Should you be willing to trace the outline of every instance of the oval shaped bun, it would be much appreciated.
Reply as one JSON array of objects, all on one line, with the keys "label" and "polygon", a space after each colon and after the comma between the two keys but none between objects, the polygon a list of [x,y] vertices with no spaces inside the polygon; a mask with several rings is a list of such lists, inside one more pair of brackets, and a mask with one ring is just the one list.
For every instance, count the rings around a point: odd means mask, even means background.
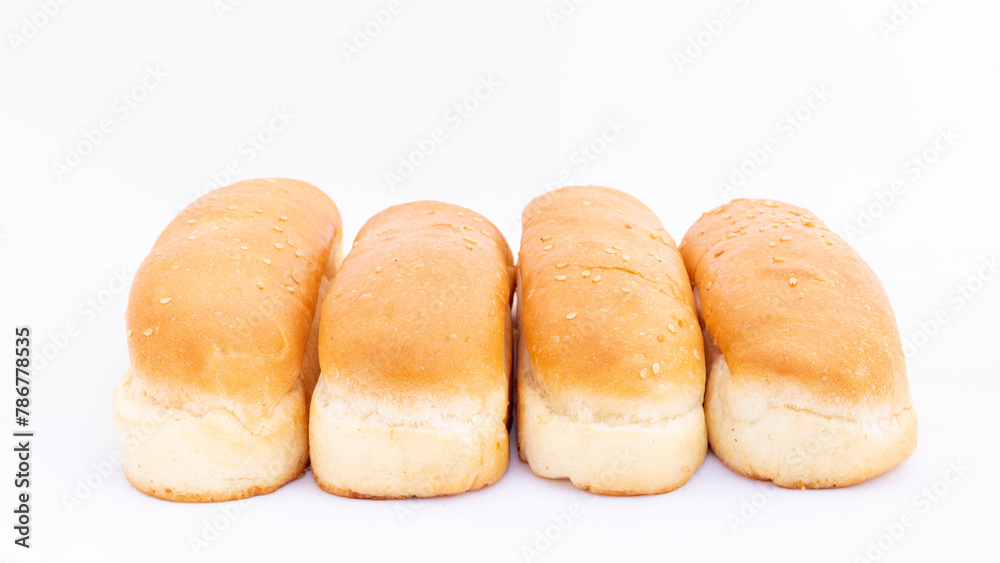
[{"label": "oval shaped bun", "polygon": [[169,500],[198,501],[230,500],[267,492],[302,474],[308,454],[306,429],[308,401],[318,373],[313,326],[324,278],[333,274],[340,256],[341,220],[335,204],[316,187],[296,180],[267,179],[240,182],[211,192],[187,207],[167,226],[136,273],[130,293],[126,319],[131,367],[115,394],[115,420],[125,448],[123,466],[130,481],[143,492]]},{"label": "oval shaped bun", "polygon": [[720,354],[711,359],[706,405],[711,447],[727,465],[748,476],[769,480],[786,487],[842,487],[873,477],[903,462],[916,445],[916,418],[912,407],[900,338],[888,297],[875,274],[852,248],[806,209],[768,200],[735,200],[703,215],[686,234],[680,250],[697,289],[706,330]]}]

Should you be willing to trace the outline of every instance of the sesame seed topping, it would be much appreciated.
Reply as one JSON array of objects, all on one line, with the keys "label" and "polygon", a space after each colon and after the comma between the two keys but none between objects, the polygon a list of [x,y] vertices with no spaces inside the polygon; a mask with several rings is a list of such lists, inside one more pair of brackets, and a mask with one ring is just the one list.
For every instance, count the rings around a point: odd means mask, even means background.
[{"label": "sesame seed topping", "polygon": [[577,316],[577,314],[576,312],[572,312],[568,314],[567,313],[566,318],[571,320]]},{"label": "sesame seed topping", "polygon": [[827,245],[832,246],[833,246],[833,242],[831,241],[827,241]]},{"label": "sesame seed topping", "polygon": [[195,235],[191,235],[187,237],[190,240],[195,240],[197,237]]},{"label": "sesame seed topping", "polygon": [[127,336],[130,337],[132,336],[132,330],[130,329],[128,330],[127,331]]},{"label": "sesame seed topping", "polygon": [[188,222],[188,224],[195,224],[197,221],[194,219],[189,219]]},{"label": "sesame seed topping", "polygon": [[623,210],[619,209],[618,210],[617,208],[616,213],[620,214],[623,214]]},{"label": "sesame seed topping", "polygon": [[672,333],[676,333],[677,329],[676,328],[673,324],[668,324],[668,330]]},{"label": "sesame seed topping", "polygon": [[632,225],[628,223],[626,223],[625,226],[626,229],[632,229]]},{"label": "sesame seed topping", "polygon": [[552,249],[553,247],[553,245],[549,244],[550,245],[546,245],[543,249],[544,251],[548,251]]},{"label": "sesame seed topping", "polygon": [[789,284],[791,287],[795,287],[796,286],[798,281],[796,278],[793,277],[789,279]]},{"label": "sesame seed topping", "polygon": [[615,250],[621,251],[622,249],[622,247],[615,245],[614,245],[611,247]]},{"label": "sesame seed topping", "polygon": [[563,281],[566,280],[566,276],[564,275],[558,275],[560,276],[555,276],[555,279],[559,281]]},{"label": "sesame seed topping", "polygon": [[803,222],[803,225],[809,227],[814,227],[815,225],[814,221],[810,220],[808,220]]},{"label": "sesame seed topping", "polygon": [[380,266],[376,266],[375,271],[376,273],[380,273],[382,271],[382,267]]},{"label": "sesame seed topping", "polygon": [[301,257],[303,256],[303,252],[300,250],[296,250],[294,254],[296,258],[297,257]]},{"label": "sesame seed topping", "polygon": [[776,247],[776,243],[772,241],[768,243],[769,247]]},{"label": "sesame seed topping", "polygon": [[781,236],[779,240],[783,242],[786,242],[791,240],[791,237],[786,235],[787,236]]},{"label": "sesame seed topping", "polygon": [[773,262],[780,263],[780,262],[784,262],[784,258],[782,257],[773,257]]},{"label": "sesame seed topping", "polygon": [[467,236],[463,236],[463,240],[464,240],[472,244],[476,244],[479,242],[478,241],[472,238]]},{"label": "sesame seed topping", "polygon": [[433,214],[435,213],[435,209],[434,211],[433,209],[428,211],[428,214]]},{"label": "sesame seed topping", "polygon": [[606,252],[610,254],[614,254],[618,251],[612,248],[608,248],[607,247]]},{"label": "sesame seed topping", "polygon": [[275,231],[279,232],[283,232],[283,228],[280,227],[276,225],[273,227]]},{"label": "sesame seed topping", "polygon": [[696,349],[692,349],[693,355],[694,355],[696,359],[701,359],[701,357],[699,351]]},{"label": "sesame seed topping", "polygon": [[560,269],[563,268],[564,268],[568,265],[565,263],[559,263],[555,266]]},{"label": "sesame seed topping", "polygon": [[554,237],[550,236],[544,236],[539,239],[543,242],[545,242],[552,239]]},{"label": "sesame seed topping", "polygon": [[458,338],[457,334],[453,333],[449,335],[449,338],[453,339],[457,339]]},{"label": "sesame seed topping", "polygon": [[257,286],[258,288],[263,290],[265,287],[264,283],[259,281],[258,283],[257,281]]},{"label": "sesame seed topping", "polygon": [[229,205],[228,208],[230,210],[236,210],[237,208],[237,206],[235,205]]},{"label": "sesame seed topping", "polygon": [[149,328],[145,329],[141,332],[146,336],[150,336],[153,332],[153,329]]},{"label": "sesame seed topping", "polygon": [[591,206],[594,204],[591,202],[587,201],[583,201],[582,204],[586,206]]},{"label": "sesame seed topping", "polygon": [[657,335],[657,340],[660,342],[664,342],[666,339],[665,335],[661,334]]},{"label": "sesame seed topping", "polygon": [[646,368],[642,368],[640,372],[640,376],[641,378],[645,378],[646,377],[648,373],[648,369]]},{"label": "sesame seed topping", "polygon": [[717,251],[714,256],[717,257],[723,254],[724,253],[724,249],[721,249]]},{"label": "sesame seed topping", "polygon": [[287,290],[290,292],[294,292],[295,290],[296,289],[292,286],[284,286],[286,290]]},{"label": "sesame seed topping", "polygon": [[271,264],[271,260],[266,258],[262,260],[262,263],[266,264],[264,265],[269,265]]},{"label": "sesame seed topping", "polygon": [[472,250],[474,250],[474,246],[470,244],[466,244],[466,248],[471,251]]},{"label": "sesame seed topping", "polygon": [[284,248],[283,247],[281,243],[275,243],[275,248],[280,249]]},{"label": "sesame seed topping", "polygon": [[654,363],[652,367],[652,368],[654,375],[659,373],[660,369],[660,367],[659,363]]},{"label": "sesame seed topping", "polygon": [[710,289],[712,287],[713,283],[714,282],[710,280],[706,285],[706,289]]},{"label": "sesame seed topping", "polygon": [[301,283],[301,280],[296,273],[292,272],[291,277],[296,283]]},{"label": "sesame seed topping", "polygon": [[256,211],[254,212],[259,213],[263,213],[264,211],[264,210],[259,208],[254,210]]},{"label": "sesame seed topping", "polygon": [[458,212],[458,216],[460,217],[464,217],[465,215],[465,213],[463,212]]},{"label": "sesame seed topping", "polygon": [[479,223],[483,222],[483,219],[481,217],[475,216],[477,217],[473,217],[473,219],[475,222],[479,222]]},{"label": "sesame seed topping", "polygon": [[295,246],[291,240],[286,239],[286,244],[287,242],[288,246],[293,247]]},{"label": "sesame seed topping", "polygon": [[589,277],[591,273],[590,270],[584,270],[582,273],[582,277],[585,278]]},{"label": "sesame seed topping", "polygon": [[624,261],[628,261],[630,258],[630,256],[626,254],[625,253],[622,257]]},{"label": "sesame seed topping", "polygon": [[592,281],[593,283],[597,283],[601,281],[601,277],[600,275],[596,275],[593,279]]},{"label": "sesame seed topping", "polygon": [[623,286],[621,289],[623,292],[628,293],[631,291],[629,288]]},{"label": "sesame seed topping", "polygon": [[725,234],[727,239],[733,238],[739,235],[739,233],[737,232],[730,232]]},{"label": "sesame seed topping", "polygon": [[164,297],[166,298],[162,298],[160,301],[161,304],[166,304],[170,302],[172,298],[168,297]]}]

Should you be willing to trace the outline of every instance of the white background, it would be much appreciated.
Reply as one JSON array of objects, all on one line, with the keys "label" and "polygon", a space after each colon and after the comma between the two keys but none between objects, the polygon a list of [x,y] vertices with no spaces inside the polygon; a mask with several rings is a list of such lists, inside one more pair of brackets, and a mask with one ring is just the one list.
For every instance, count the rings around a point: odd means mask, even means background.
[{"label": "white background", "polygon": [[[310,560],[526,560],[553,561],[599,560],[852,561],[868,552],[884,561],[981,561],[997,557],[997,362],[998,280],[982,261],[997,258],[998,156],[1000,152],[1000,4],[986,0],[796,2],[790,1],[640,2],[403,2],[385,25],[387,2],[246,1],[226,12],[222,2],[71,1],[49,18],[39,0],[15,0],[0,7],[0,214],[0,309],[9,352],[15,325],[31,325],[38,364],[33,380],[32,534],[30,551],[13,546],[14,453],[5,445],[0,480],[0,556],[12,561]],[[868,483],[838,491],[788,491],[738,477],[711,455],[686,486],[665,496],[607,499],[535,477],[515,457],[502,481],[480,492],[426,501],[378,502],[341,499],[318,490],[310,473],[275,493],[238,505],[184,505],[155,500],[132,489],[113,460],[119,447],[111,423],[111,393],[127,365],[123,317],[127,292],[115,277],[132,274],[165,224],[233,162],[232,180],[281,175],[305,180],[324,188],[342,210],[348,242],[367,218],[393,203],[435,198],[471,207],[491,217],[517,249],[520,210],[529,199],[560,184],[602,184],[630,192],[651,206],[677,241],[699,215],[731,197],[770,197],[808,207],[853,243],[880,276],[892,300],[903,337],[919,345],[909,359],[909,378],[920,421],[919,446],[907,463]],[[390,187],[385,175],[439,127],[445,137],[403,182]],[[13,432],[13,391],[3,383],[0,427]],[[740,165],[752,173],[734,193],[719,188]],[[887,534],[908,511],[914,519],[898,539]],[[271,141],[254,155],[243,146],[252,134]],[[87,139],[103,119],[112,126],[93,147]],[[458,121],[451,107],[463,102],[476,109]],[[215,538],[196,555],[190,538]],[[289,114],[287,127],[270,120],[275,111]],[[78,164],[66,155],[72,146],[86,154]],[[758,152],[768,139],[774,151],[764,161]]]}]

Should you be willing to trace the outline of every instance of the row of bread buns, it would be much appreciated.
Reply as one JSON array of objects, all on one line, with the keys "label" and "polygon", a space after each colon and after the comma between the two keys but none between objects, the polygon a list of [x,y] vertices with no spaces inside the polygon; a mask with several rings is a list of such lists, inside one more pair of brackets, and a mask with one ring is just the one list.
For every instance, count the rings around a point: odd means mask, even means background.
[{"label": "row of bread buns", "polygon": [[341,218],[332,201],[317,188],[294,180],[268,179],[242,182],[211,192],[184,210],[164,231],[135,276],[127,310],[130,367],[115,392],[114,411],[126,476],[139,490],[162,499],[199,502],[237,499],[270,492],[301,475],[309,462],[320,488],[342,496],[373,498],[425,497],[465,492],[496,483],[509,465],[509,410],[515,385],[519,454],[538,476],[570,479],[576,486],[610,496],[669,492],[684,484],[704,460],[708,444],[725,464],[745,475],[789,487],[844,487],[883,473],[902,462],[915,449],[916,429],[898,331],[884,290],[871,270],[848,245],[805,210],[777,202],[738,199],[704,215],[688,232],[679,250],[650,208],[625,193],[595,186],[558,189],[537,198],[525,208],[518,264],[498,228],[473,211],[445,203],[417,202],[391,207],[366,222],[345,259],[341,260]]}]

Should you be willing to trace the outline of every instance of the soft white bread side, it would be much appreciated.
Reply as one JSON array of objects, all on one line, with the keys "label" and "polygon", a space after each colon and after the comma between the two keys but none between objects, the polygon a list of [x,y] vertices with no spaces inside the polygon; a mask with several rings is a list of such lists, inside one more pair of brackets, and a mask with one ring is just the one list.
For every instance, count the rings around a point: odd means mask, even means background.
[{"label": "soft white bread side", "polygon": [[321,489],[345,497],[385,499],[447,495],[478,489],[498,481],[508,466],[509,450],[506,424],[512,355],[510,305],[513,286],[513,257],[501,233],[481,215],[460,207],[436,202],[415,202],[389,208],[370,219],[361,230],[323,305],[319,346],[322,374],[313,397],[309,428],[312,471]]},{"label": "soft white bread side", "polygon": [[168,225],[135,275],[126,315],[131,366],[114,392],[114,420],[123,448],[123,466],[127,479],[142,492],[166,500],[193,502],[233,500],[270,492],[301,475],[308,460],[308,403],[319,372],[316,341],[319,323],[318,303],[341,258],[341,221],[334,203],[315,187],[295,180],[271,179],[242,182],[211,192],[186,208]]},{"label": "soft white bread side", "polygon": [[708,447],[702,403],[705,381],[703,346],[690,285],[677,248],[651,210],[631,196],[605,187],[568,187],[542,195],[526,207],[519,264],[519,344],[517,390],[518,440],[520,455],[538,476],[570,479],[575,486],[608,496],[668,493],[684,484],[702,463]]},{"label": "soft white bread side", "polygon": [[878,278],[852,248],[805,209],[767,200],[736,200],[704,215],[688,232],[682,244],[682,254],[698,289],[709,357],[709,369],[706,408],[711,448],[728,467],[751,478],[770,480],[782,487],[830,488],[847,486],[872,478],[898,465],[912,453],[917,440],[917,423],[906,378],[905,361],[891,307]]}]

